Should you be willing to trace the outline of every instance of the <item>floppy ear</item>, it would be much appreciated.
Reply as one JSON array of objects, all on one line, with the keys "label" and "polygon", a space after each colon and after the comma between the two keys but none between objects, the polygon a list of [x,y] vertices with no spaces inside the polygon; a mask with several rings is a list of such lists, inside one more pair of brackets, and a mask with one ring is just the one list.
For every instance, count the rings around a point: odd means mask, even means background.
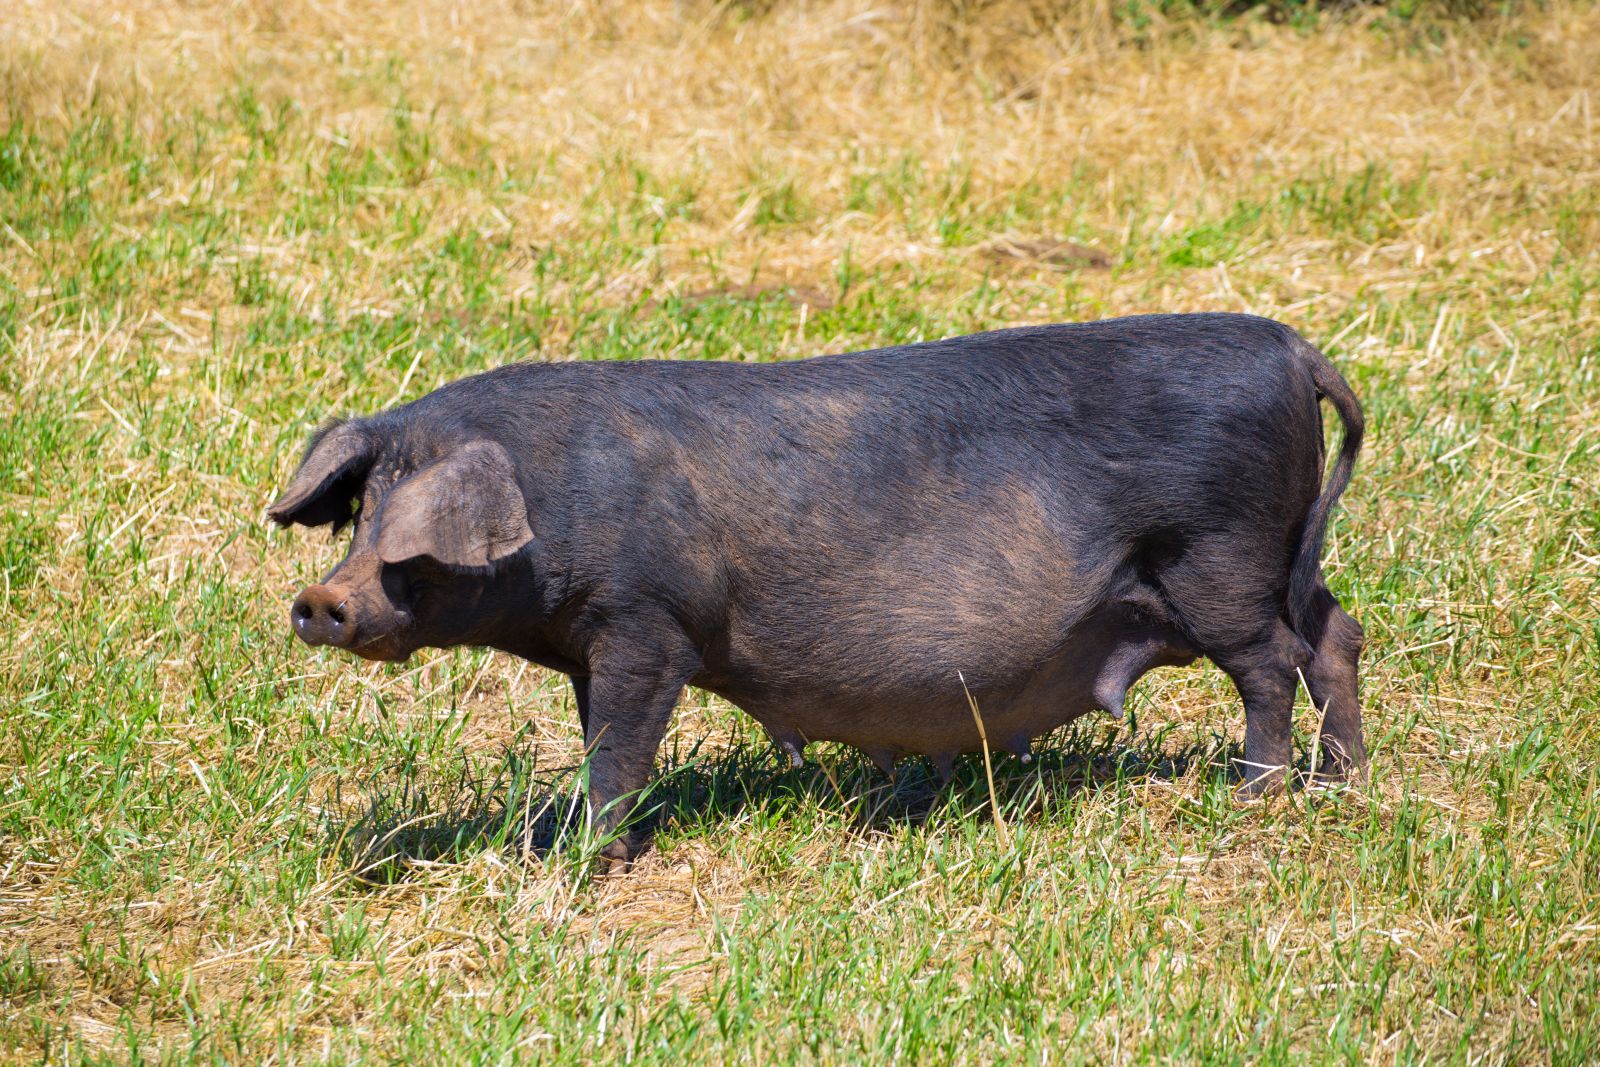
[{"label": "floppy ear", "polygon": [[374,452],[372,442],[356,427],[346,423],[325,430],[314,439],[289,487],[268,509],[269,518],[283,527],[293,523],[314,527],[330,523],[342,526],[354,515],[354,499],[373,462]]},{"label": "floppy ear", "polygon": [[492,441],[474,441],[398,483],[385,498],[380,516],[377,550],[382,561],[393,564],[424,556],[453,567],[482,567],[513,554],[534,539],[527,518],[527,504],[516,481],[513,461],[504,447]]}]

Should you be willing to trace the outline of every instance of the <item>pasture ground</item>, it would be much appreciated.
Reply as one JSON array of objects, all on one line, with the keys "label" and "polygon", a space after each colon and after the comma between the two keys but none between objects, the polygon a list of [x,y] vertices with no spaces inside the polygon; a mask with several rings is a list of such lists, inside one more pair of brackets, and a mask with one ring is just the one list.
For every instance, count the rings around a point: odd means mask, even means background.
[{"label": "pasture ground", "polygon": [[[0,12],[0,1047],[18,1061],[1104,1062],[1596,1062],[1600,1057],[1600,296],[1600,9],[1565,0],[1463,24],[1390,13],[1220,22],[1140,3],[1045,12],[1021,0],[779,3],[282,0],[12,0]],[[803,771],[784,771],[750,721],[691,692],[665,751],[657,844],[628,878],[594,878],[578,841],[526,858],[514,846],[540,799],[572,795],[576,717],[562,679],[483,652],[426,653],[402,668],[362,665],[293,644],[284,621],[288,598],[341,552],[325,538],[268,531],[262,512],[318,421],[416,396],[450,378],[515,359],[778,359],[1032,322],[1202,308],[1248,310],[1293,322],[1340,364],[1366,402],[1370,441],[1329,543],[1329,580],[1365,626],[1370,784],[1249,805],[1232,802],[1222,763],[1243,729],[1236,695],[1213,668],[1158,672],[1136,690],[1133,722],[1096,721],[1050,740],[1034,769],[999,760],[1000,828],[976,759],[943,792],[913,763],[892,783],[851,751],[819,745]]]}]

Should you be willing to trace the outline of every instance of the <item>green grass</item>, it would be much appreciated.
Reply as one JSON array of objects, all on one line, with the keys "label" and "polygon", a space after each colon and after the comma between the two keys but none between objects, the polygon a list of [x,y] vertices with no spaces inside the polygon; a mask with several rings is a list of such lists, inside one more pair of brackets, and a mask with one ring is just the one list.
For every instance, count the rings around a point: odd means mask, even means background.
[{"label": "green grass", "polygon": [[[775,133],[764,156],[673,156],[641,134],[578,157],[499,136],[422,75],[427,47],[377,39],[339,62],[339,90],[288,91],[252,66],[211,94],[55,91],[33,52],[0,44],[15,104],[0,103],[0,949],[0,1049],[20,1061],[779,1062],[1595,1062],[1600,1059],[1600,639],[1600,252],[1580,127],[1553,120],[1518,154],[1485,127],[1455,155],[1351,159],[1332,130],[1246,166],[1123,168],[1113,148],[1067,152],[1047,172],[914,147],[859,147],[808,169]],[[916,762],[890,781],[849,749],[817,745],[806,768],[789,771],[740,712],[691,691],[663,754],[653,849],[630,876],[596,878],[590,841],[558,828],[581,779],[575,717],[563,678],[478,650],[425,654],[404,668],[366,666],[297,645],[283,622],[288,599],[342,551],[321,537],[269,531],[262,512],[319,420],[384,406],[513,358],[769,360],[1037,321],[1199,307],[1247,307],[1291,321],[1330,351],[1366,403],[1370,442],[1329,542],[1329,580],[1364,625],[1369,784],[1253,805],[1234,801],[1224,765],[1243,728],[1236,695],[1214,668],[1159,672],[1135,690],[1129,721],[1092,721],[1041,744],[1035,764],[995,763],[1003,833],[976,758],[942,791]],[[1568,85],[1501,35],[1456,43],[1503,70],[1508,104],[1546,121]],[[992,236],[1050,233],[1107,251],[1110,269],[1009,262],[984,254]],[[1234,70],[1232,43],[1118,54],[1121,100],[1158,60]],[[1451,61],[1377,46],[1398,83]],[[1436,118],[1457,94],[1419,90],[1384,106]],[[1284,30],[1262,48],[1317,49],[1319,39]],[[1374,84],[1337,67],[1330,95]],[[1301,702],[1300,745],[1315,732],[1315,710]],[[764,33],[754,15],[725,32]]]}]

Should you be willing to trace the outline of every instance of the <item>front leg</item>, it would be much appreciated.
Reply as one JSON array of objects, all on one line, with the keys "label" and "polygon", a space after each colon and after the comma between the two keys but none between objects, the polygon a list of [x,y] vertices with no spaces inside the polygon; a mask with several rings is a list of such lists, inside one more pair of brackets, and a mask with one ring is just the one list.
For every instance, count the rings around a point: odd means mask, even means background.
[{"label": "front leg", "polygon": [[[581,684],[574,678],[588,759],[588,795],[592,824],[597,834],[608,836],[624,825],[638,794],[648,782],[656,754],[684,685],[699,665],[683,637],[654,634],[624,638],[619,635],[599,642],[591,655],[590,676]],[[605,846],[601,853],[613,870],[627,865],[639,850],[630,831]]]},{"label": "front leg", "polygon": [[589,686],[590,679],[586,676],[572,675],[570,680],[574,695],[576,709],[580,725],[580,730],[587,742],[589,735],[589,709],[590,705]]}]

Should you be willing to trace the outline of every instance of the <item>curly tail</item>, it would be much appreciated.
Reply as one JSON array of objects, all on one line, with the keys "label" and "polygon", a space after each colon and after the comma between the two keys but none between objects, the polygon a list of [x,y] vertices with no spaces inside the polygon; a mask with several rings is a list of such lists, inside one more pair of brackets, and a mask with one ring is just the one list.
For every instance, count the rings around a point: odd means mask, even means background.
[{"label": "curly tail", "polygon": [[1322,623],[1317,594],[1321,584],[1320,562],[1329,518],[1340,496],[1350,481],[1364,434],[1364,419],[1360,403],[1344,378],[1327,358],[1316,348],[1297,336],[1297,353],[1307,366],[1320,399],[1327,398],[1343,423],[1344,434],[1337,461],[1320,494],[1308,511],[1291,569],[1288,602],[1289,620],[1295,631],[1314,645]]}]

